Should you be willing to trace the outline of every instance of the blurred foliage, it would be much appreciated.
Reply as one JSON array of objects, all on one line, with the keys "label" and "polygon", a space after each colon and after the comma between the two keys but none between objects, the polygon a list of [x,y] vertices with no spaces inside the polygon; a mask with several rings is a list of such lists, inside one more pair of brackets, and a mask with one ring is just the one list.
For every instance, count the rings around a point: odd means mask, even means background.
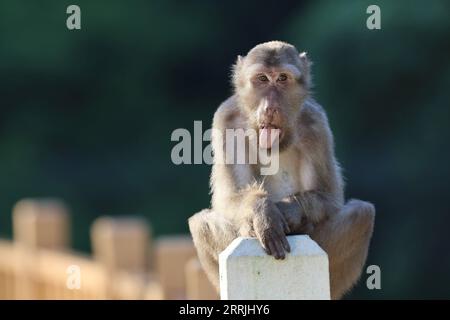
[{"label": "blurred foliage", "polygon": [[[82,12],[82,31],[68,31],[65,25],[67,6],[74,2],[42,0],[38,2],[5,0],[0,3],[0,237],[11,237],[11,207],[22,197],[57,196],[65,199],[72,209],[74,248],[89,251],[89,226],[96,216],[107,214],[142,214],[150,220],[156,234],[187,232],[186,218],[209,204],[208,183],[209,165],[175,166],[170,159],[170,152],[175,143],[170,141],[171,132],[178,127],[193,130],[193,120],[203,120],[205,130],[217,106],[229,93],[229,69],[238,54],[244,54],[257,43],[274,39],[285,40],[308,52],[314,62],[315,96],[328,112],[336,143],[336,151],[347,178],[347,196],[373,201],[377,208],[376,226],[368,263],[380,265],[382,272],[382,290],[369,291],[365,285],[365,274],[350,298],[441,298],[450,296],[450,236],[446,229],[450,221],[449,189],[450,87],[450,3],[446,1],[287,1],[283,2],[235,1],[76,1]],[[382,30],[368,30],[366,9],[371,3],[381,6]]]}]

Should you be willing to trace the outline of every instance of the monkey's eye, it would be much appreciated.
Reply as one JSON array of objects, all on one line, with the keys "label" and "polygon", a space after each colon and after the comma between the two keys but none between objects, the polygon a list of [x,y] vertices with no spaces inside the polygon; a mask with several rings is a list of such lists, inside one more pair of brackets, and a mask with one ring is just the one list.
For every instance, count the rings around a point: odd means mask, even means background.
[{"label": "monkey's eye", "polygon": [[262,82],[266,82],[270,79],[266,78],[268,77],[264,75],[260,75],[256,78],[260,81]]},{"label": "monkey's eye", "polygon": [[277,80],[278,81],[283,82],[287,80],[287,75],[285,74],[280,74],[280,75]]}]

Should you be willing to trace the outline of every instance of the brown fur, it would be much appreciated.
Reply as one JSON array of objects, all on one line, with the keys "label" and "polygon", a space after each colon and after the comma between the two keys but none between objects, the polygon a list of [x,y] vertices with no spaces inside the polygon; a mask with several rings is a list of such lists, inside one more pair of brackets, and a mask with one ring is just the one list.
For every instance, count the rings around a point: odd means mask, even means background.
[{"label": "brown fur", "polygon": [[[309,234],[328,254],[330,263],[331,295],[333,299],[339,299],[353,286],[360,276],[366,258],[374,224],[375,209],[372,204],[358,200],[344,201],[344,183],[339,165],[334,155],[334,142],[325,111],[310,96],[311,78],[309,70],[311,64],[304,53],[300,54],[293,46],[282,42],[275,41],[258,45],[250,51],[246,57],[240,57],[234,67],[233,80],[236,93],[220,106],[214,116],[213,127],[223,132],[228,128],[257,128],[261,121],[272,121],[285,132],[285,141],[281,141],[280,164],[279,173],[272,176],[260,176],[257,165],[243,164],[230,165],[215,161],[211,175],[212,209],[205,209],[189,219],[190,230],[201,262],[213,284],[219,288],[218,254],[226,248],[232,240],[239,236],[257,236],[266,252],[281,260],[289,249],[285,234]],[[295,76],[291,81],[280,83],[274,80],[287,64]],[[259,102],[268,97],[271,91],[273,99],[268,100],[275,110],[277,117],[269,117]],[[212,135],[212,150],[224,150],[226,142]],[[270,82],[257,82],[251,70],[256,66],[257,72],[269,75]]]}]

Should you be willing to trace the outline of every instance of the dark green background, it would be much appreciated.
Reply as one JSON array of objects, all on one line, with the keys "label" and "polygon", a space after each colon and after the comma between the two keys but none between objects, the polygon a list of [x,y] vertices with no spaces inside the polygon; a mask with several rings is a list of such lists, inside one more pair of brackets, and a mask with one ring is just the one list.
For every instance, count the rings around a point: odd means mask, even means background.
[{"label": "dark green background", "polygon": [[[308,52],[314,62],[315,96],[327,111],[336,142],[336,151],[347,179],[346,196],[372,201],[377,207],[376,225],[368,263],[380,265],[382,273],[382,289],[370,291],[365,287],[365,276],[349,298],[450,298],[449,170],[450,68],[450,5],[447,1],[263,1],[88,1],[28,1],[6,0],[0,4],[0,237],[11,237],[11,207],[22,197],[56,196],[65,199],[72,209],[74,248],[89,251],[89,226],[98,215],[143,214],[151,221],[156,234],[187,232],[186,218],[209,204],[208,185],[209,165],[172,165],[170,152],[175,143],[170,141],[171,132],[178,127],[193,130],[193,120],[202,120],[208,128],[216,108],[230,93],[229,78],[231,65],[238,54],[244,54],[257,43],[275,39],[285,40]],[[79,4],[82,14],[82,31],[69,31],[66,27],[66,9],[69,4]],[[366,9],[371,3],[381,6],[382,30],[368,30]]]}]

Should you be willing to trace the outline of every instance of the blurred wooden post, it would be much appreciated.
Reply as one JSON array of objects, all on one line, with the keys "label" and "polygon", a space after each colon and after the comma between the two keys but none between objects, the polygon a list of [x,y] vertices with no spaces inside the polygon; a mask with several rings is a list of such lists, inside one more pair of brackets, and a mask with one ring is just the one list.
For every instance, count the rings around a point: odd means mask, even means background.
[{"label": "blurred wooden post", "polygon": [[42,289],[35,275],[38,263],[36,256],[37,250],[45,248],[56,250],[66,249],[69,243],[70,233],[69,213],[63,202],[56,199],[23,199],[18,202],[13,209],[13,230],[15,243],[17,247],[15,295],[19,299],[36,299],[42,296]]},{"label": "blurred wooden post", "polygon": [[197,257],[195,257],[190,259],[187,263],[185,267],[186,287],[186,298],[189,300],[218,300],[220,297],[207,277]]},{"label": "blurred wooden post", "polygon": [[158,239],[156,245],[156,270],[158,277],[163,289],[165,299],[182,299],[186,298],[185,270],[184,269],[186,264],[192,257],[196,256],[195,248],[191,239],[190,236],[167,236]]},{"label": "blurred wooden post", "polygon": [[0,300],[12,299],[16,298],[15,290],[16,260],[16,252],[15,247],[12,242],[5,240],[0,239]]},{"label": "blurred wooden post", "polygon": [[62,201],[55,199],[23,199],[16,204],[13,210],[13,227],[14,239],[17,243],[33,249],[41,248],[56,249],[63,249],[68,247],[70,235],[70,227],[68,211]]},{"label": "blurred wooden post", "polygon": [[[109,274],[110,282],[110,294],[109,298],[124,298],[137,299],[141,298],[143,294],[138,287],[140,283],[144,283],[148,276],[150,261],[150,227],[144,219],[135,217],[132,218],[128,217],[115,218],[109,217],[99,217],[93,224],[91,230],[91,236],[93,252],[95,259],[103,265]],[[125,290],[120,290],[121,283],[136,283],[135,289],[126,288]],[[135,280],[127,281],[121,281],[122,277],[132,278]],[[129,276],[123,276],[125,270]]]},{"label": "blurred wooden post", "polygon": [[162,287],[158,281],[152,281],[147,283],[142,298],[146,300],[163,300],[164,298],[164,293]]}]

